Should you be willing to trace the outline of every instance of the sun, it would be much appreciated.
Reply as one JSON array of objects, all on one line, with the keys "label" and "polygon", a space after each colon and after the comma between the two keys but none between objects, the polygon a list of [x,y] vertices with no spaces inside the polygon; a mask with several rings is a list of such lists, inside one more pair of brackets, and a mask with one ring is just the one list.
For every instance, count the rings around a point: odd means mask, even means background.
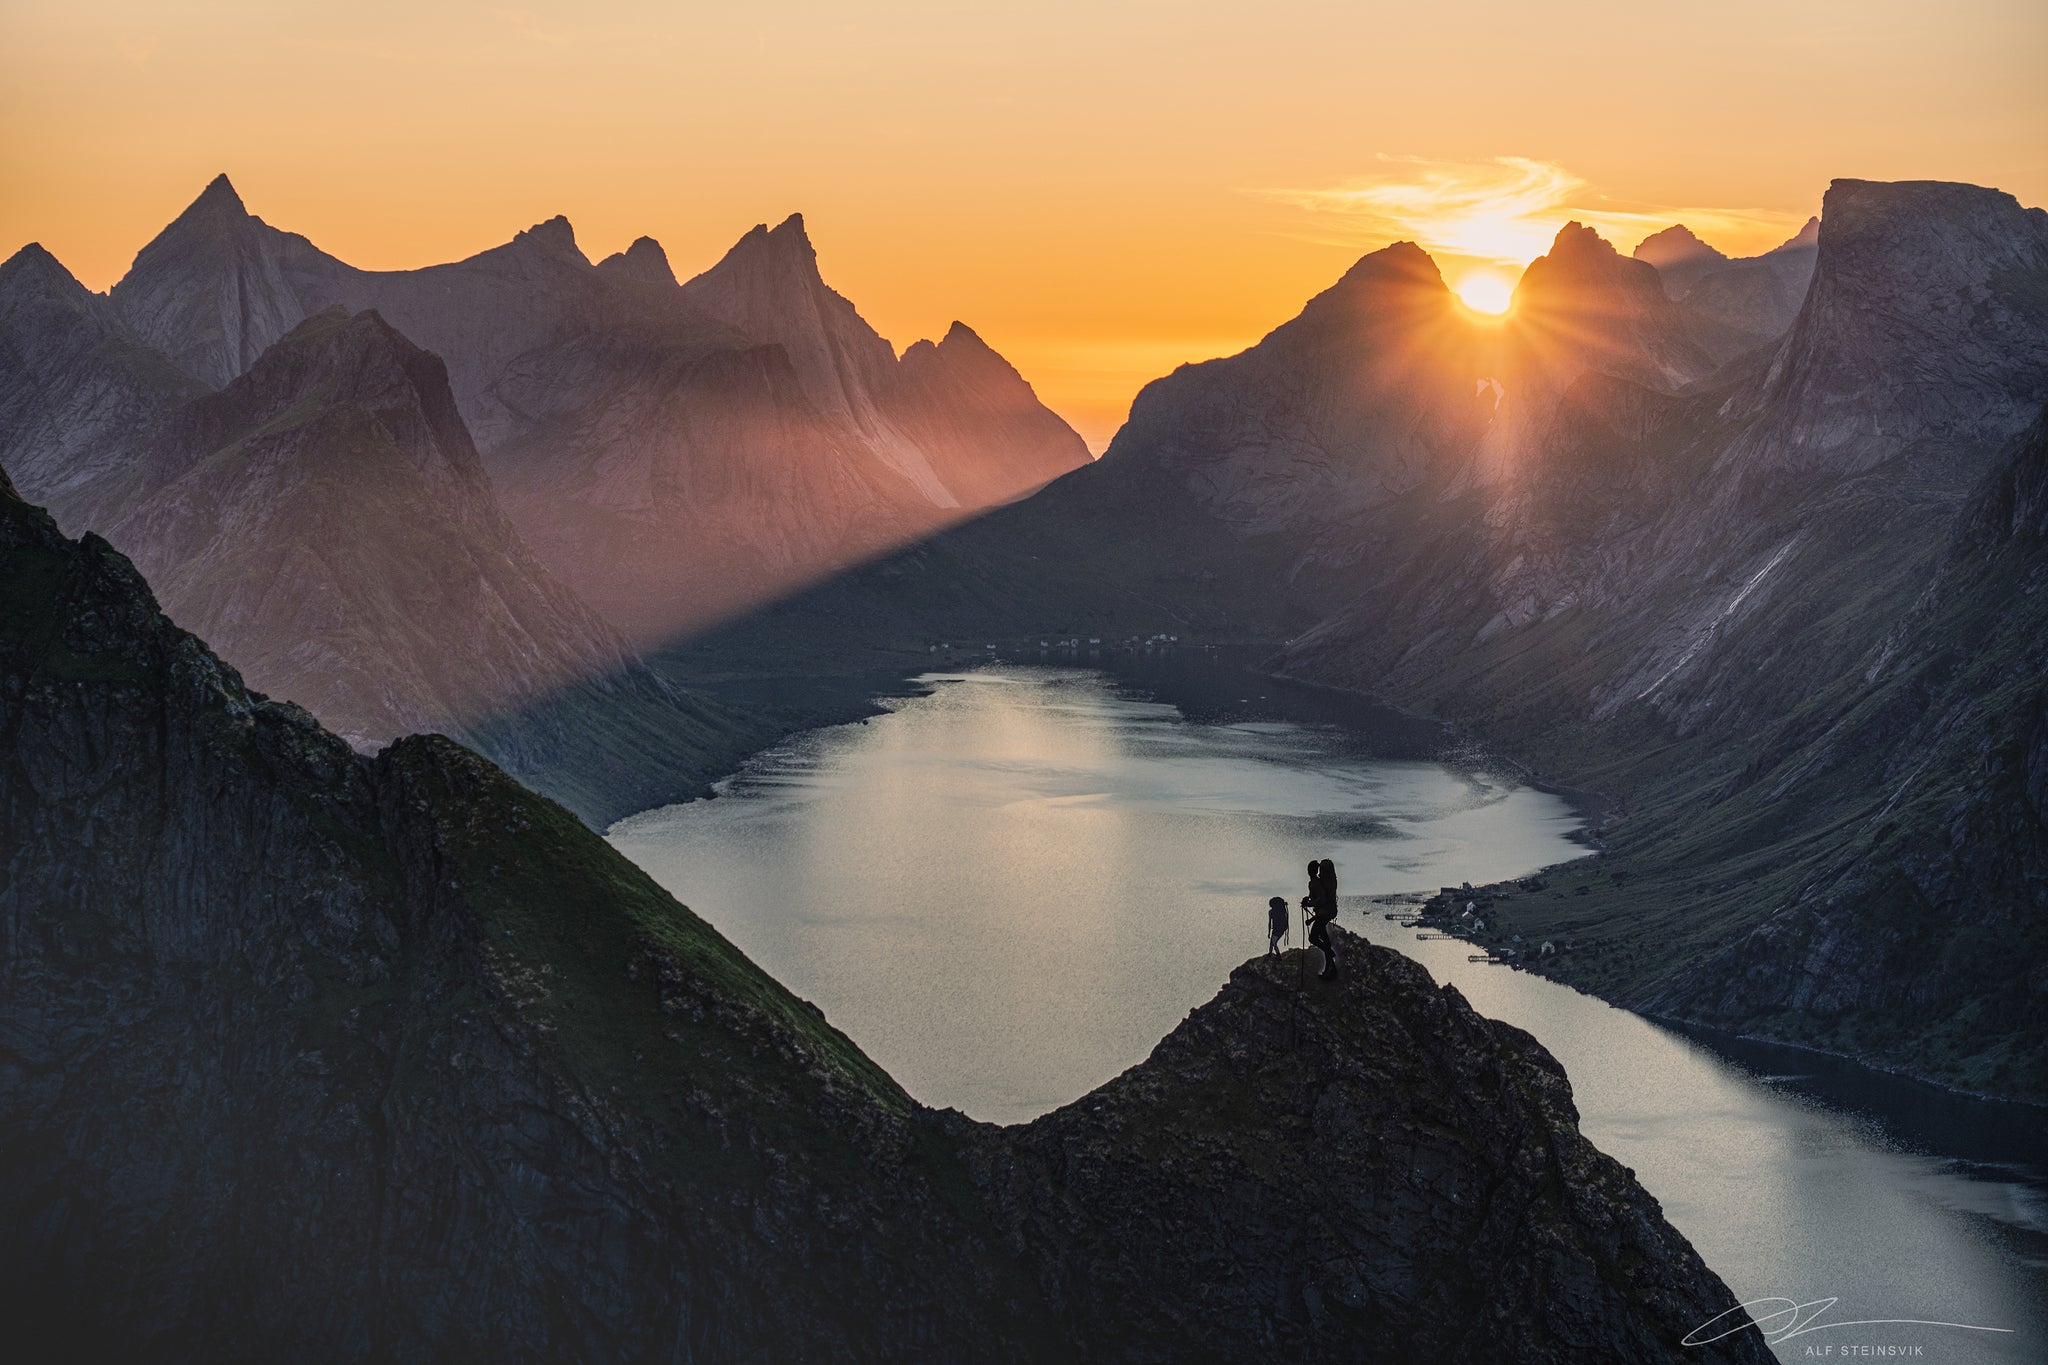
[{"label": "sun", "polygon": [[1488,271],[1477,271],[1463,277],[1454,289],[1460,299],[1468,308],[1483,314],[1498,316],[1507,312],[1512,302],[1514,286],[1504,275]]}]

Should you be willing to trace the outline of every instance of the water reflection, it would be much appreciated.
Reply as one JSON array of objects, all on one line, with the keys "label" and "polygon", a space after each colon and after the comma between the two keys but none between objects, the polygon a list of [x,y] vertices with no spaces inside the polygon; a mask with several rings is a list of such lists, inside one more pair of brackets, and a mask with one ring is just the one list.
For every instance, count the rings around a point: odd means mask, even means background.
[{"label": "water reflection", "polygon": [[1264,899],[1295,895],[1308,857],[1335,857],[1346,897],[1343,923],[1416,958],[1487,1013],[1530,1030],[1567,1066],[1590,1138],[1636,1172],[1740,1297],[1842,1298],[1833,1318],[1927,1318],[2017,1329],[2005,1338],[1933,1328],[1844,1328],[1780,1344],[1782,1359],[1810,1359],[1806,1347],[1919,1346],[1925,1360],[2033,1360],[2047,1344],[2039,1126],[2014,1119],[2002,1140],[1989,1114],[1941,1109],[1942,1121],[1886,1125],[1899,1085],[1781,1049],[1716,1047],[1537,978],[1467,961],[1464,944],[1420,940],[1382,918],[1368,896],[1510,876],[1579,855],[1574,811],[1558,797],[1413,756],[1418,732],[1406,721],[1383,733],[1231,716],[1190,724],[1175,707],[1130,696],[1094,671],[1018,668],[932,678],[933,695],[896,701],[885,718],[804,735],[757,760],[716,799],[647,813],[613,827],[612,841],[790,987],[809,997],[922,1100],[1000,1122],[1023,1120],[1071,1100],[1135,1062],[1264,941]]}]

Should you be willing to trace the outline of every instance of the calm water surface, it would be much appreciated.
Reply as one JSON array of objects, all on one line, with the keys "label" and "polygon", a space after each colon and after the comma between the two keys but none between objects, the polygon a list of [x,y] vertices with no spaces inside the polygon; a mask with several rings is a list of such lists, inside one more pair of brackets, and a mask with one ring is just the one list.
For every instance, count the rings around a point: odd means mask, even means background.
[{"label": "calm water surface", "polygon": [[1502,879],[1581,855],[1578,814],[1563,799],[1478,771],[1399,754],[1420,752],[1414,722],[1364,715],[1343,726],[1291,718],[1326,711],[1233,672],[1206,678],[1177,709],[1084,668],[1001,667],[930,677],[931,696],[897,699],[874,721],[807,733],[760,756],[712,799],[646,813],[614,826],[611,841],[788,986],[810,999],[921,1100],[995,1122],[1023,1121],[1072,1100],[1134,1063],[1264,942],[1265,898],[1296,895],[1307,859],[1333,856],[1346,894],[1343,924],[1420,961],[1484,1012],[1528,1029],[1566,1065],[1589,1138],[1633,1170],[1740,1298],[1840,1299],[1819,1321],[1906,1318],[2014,1329],[2009,1335],[1919,1326],[1836,1327],[1778,1343],[1786,1362],[1901,1347],[1911,1360],[2048,1361],[2048,1150],[2039,1113],[1959,1099],[1798,1052],[1683,1035],[1531,975],[1467,961],[1463,943],[1423,940],[1387,921],[1367,897]]}]

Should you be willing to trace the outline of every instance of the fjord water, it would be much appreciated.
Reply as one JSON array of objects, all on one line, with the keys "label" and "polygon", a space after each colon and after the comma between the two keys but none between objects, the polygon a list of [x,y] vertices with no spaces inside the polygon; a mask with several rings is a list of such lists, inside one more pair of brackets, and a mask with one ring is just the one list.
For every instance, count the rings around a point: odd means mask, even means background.
[{"label": "fjord water", "polygon": [[1791,1050],[1692,1038],[1539,978],[1468,960],[1468,946],[1400,929],[1367,898],[1515,876],[1584,855],[1580,815],[1568,801],[1484,770],[1423,757],[1441,737],[1413,720],[1195,664],[1167,680],[1177,708],[1092,669],[1009,666],[927,677],[930,695],[891,699],[875,720],[809,732],[760,755],[713,799],[647,812],[612,827],[613,843],[855,1039],[921,1100],[996,1122],[1022,1121],[1072,1100],[1137,1061],[1244,958],[1263,950],[1266,897],[1297,897],[1308,858],[1334,857],[1345,898],[1342,925],[1416,958],[1485,1013],[1528,1029],[1566,1065],[1588,1137],[1631,1168],[1741,1299],[1840,1300],[1814,1323],[1910,1318],[1965,1326],[1841,1325],[1777,1342],[1785,1361],[1869,1346],[1926,1361],[2035,1360],[2048,1344],[2048,1162],[2037,1114],[1948,1096]]}]

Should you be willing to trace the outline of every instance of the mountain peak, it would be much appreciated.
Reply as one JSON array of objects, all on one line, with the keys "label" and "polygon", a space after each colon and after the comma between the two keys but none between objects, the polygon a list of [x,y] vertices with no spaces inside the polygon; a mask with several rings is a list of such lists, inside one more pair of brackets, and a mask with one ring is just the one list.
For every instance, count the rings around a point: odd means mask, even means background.
[{"label": "mountain peak", "polygon": [[1354,263],[1333,289],[1387,283],[1442,285],[1441,274],[1433,258],[1417,242],[1402,240],[1367,254]]},{"label": "mountain peak", "polygon": [[903,363],[915,366],[930,363],[983,365],[992,360],[1004,370],[1014,372],[1014,367],[963,321],[954,320],[938,342],[925,338],[912,343],[899,359]]},{"label": "mountain peak", "polygon": [[337,303],[307,317],[276,343],[277,346],[305,345],[311,343],[331,344],[345,333],[357,332],[389,342],[396,342],[411,350],[411,343],[387,323],[375,309],[367,309],[354,314],[344,305]]},{"label": "mountain peak", "polygon": [[728,262],[738,259],[804,261],[816,262],[816,250],[808,236],[801,212],[790,215],[772,229],[765,223],[757,224],[744,235],[709,274],[714,273]]},{"label": "mountain peak", "polygon": [[940,342],[939,347],[948,347],[984,350],[992,350],[978,334],[962,321],[954,320]]},{"label": "mountain peak", "polygon": [[1548,255],[1553,259],[1570,260],[1585,260],[1619,258],[1620,252],[1592,227],[1573,220],[1564,225],[1555,236]]},{"label": "mountain peak", "polygon": [[225,228],[233,228],[253,220],[242,199],[224,173],[213,178],[196,198],[166,227],[157,240],[178,240],[195,231],[207,233]]},{"label": "mountain peak", "polygon": [[1647,260],[1623,256],[1614,245],[1589,226],[1573,221],[1559,230],[1548,253],[1529,264],[1515,295],[1520,303],[1541,300],[1575,306],[1590,302],[1594,294],[1616,289],[1632,294],[1664,296],[1658,269]]},{"label": "mountain peak", "polygon": [[674,286],[678,283],[664,248],[652,237],[640,236],[623,252],[613,254],[597,264],[599,270],[614,277],[648,284]]},{"label": "mountain peak", "polygon": [[442,359],[414,344],[372,308],[353,313],[339,303],[309,316],[259,355],[247,370],[218,392],[184,408],[184,446],[193,451],[210,451],[258,427],[273,435],[305,430],[280,450],[298,450],[305,440],[355,440],[341,433],[374,427],[376,441],[392,443],[435,489],[467,498],[486,483],[482,464],[456,406]]},{"label": "mountain peak", "polygon": [[281,395],[294,398],[320,390],[331,400],[372,391],[383,395],[374,406],[393,408],[421,403],[453,414],[453,399],[448,393],[445,367],[437,356],[418,347],[372,308],[353,313],[339,303],[307,317],[263,353],[224,393],[231,395],[240,390],[264,393],[275,402]]},{"label": "mountain peak", "polygon": [[577,244],[573,228],[566,216],[557,215],[517,234],[515,243],[526,243],[543,249],[553,254],[573,256],[587,264]]},{"label": "mountain peak", "polygon": [[1647,237],[1634,248],[1633,258],[1646,261],[1660,269],[1676,266],[1723,262],[1728,259],[1725,254],[1703,241],[1683,223],[1673,225]]},{"label": "mountain peak", "polygon": [[224,171],[208,182],[195,204],[206,204],[230,209],[237,212],[246,212],[245,204]]},{"label": "mountain peak", "polygon": [[1821,224],[1819,216],[1810,216],[1799,232],[1772,250],[1784,251],[1817,247]]},{"label": "mountain peak", "polygon": [[25,245],[0,265],[0,295],[25,287],[44,293],[77,291],[84,292],[84,288],[68,270],[37,241]]},{"label": "mountain peak", "polygon": [[791,215],[771,230],[764,222],[751,228],[712,266],[683,285],[684,293],[713,316],[763,339],[784,339],[789,328],[814,326],[822,297],[830,293],[819,271],[816,252],[807,235],[801,213]]}]

